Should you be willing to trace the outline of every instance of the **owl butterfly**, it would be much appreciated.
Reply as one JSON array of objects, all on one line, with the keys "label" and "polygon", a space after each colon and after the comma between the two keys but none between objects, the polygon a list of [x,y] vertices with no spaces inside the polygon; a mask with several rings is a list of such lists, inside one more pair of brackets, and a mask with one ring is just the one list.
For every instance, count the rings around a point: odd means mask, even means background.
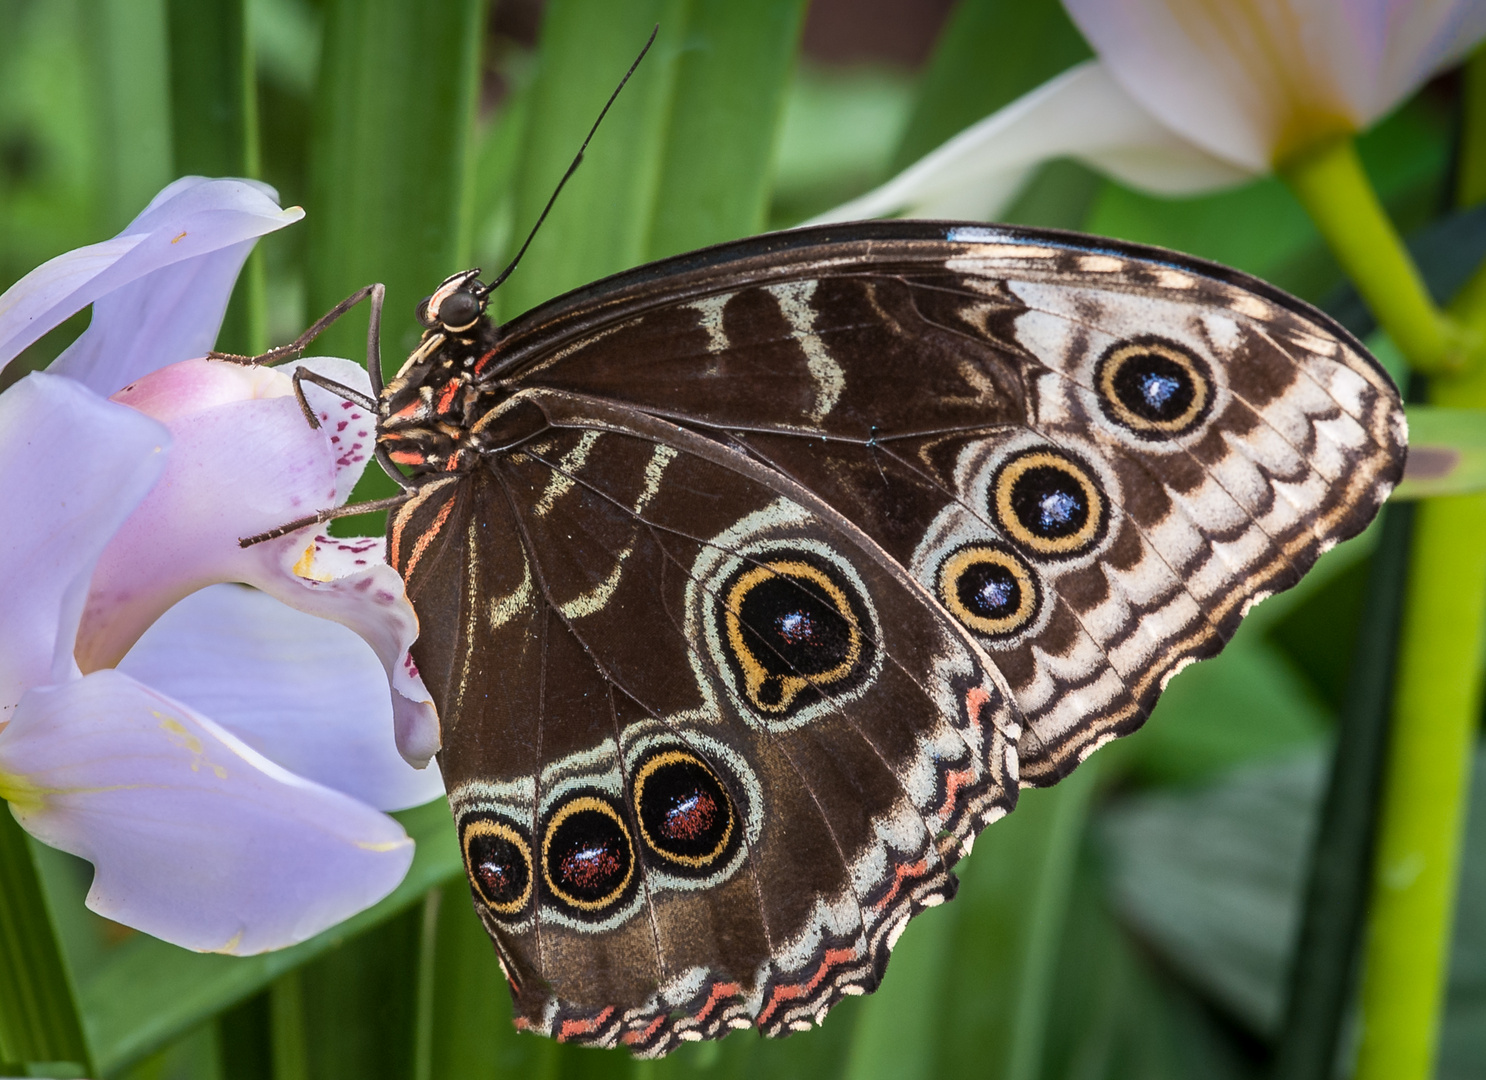
[{"label": "owl butterfly", "polygon": [[1058,232],[931,222],[881,222],[798,230],[728,244],[623,272],[495,327],[476,270],[451,276],[420,308],[422,342],[377,398],[379,457],[408,470],[387,543],[421,621],[413,656],[442,718],[441,764],[477,910],[511,984],[518,1027],[649,1056],[749,1025],[773,1036],[812,1026],[841,996],[874,990],[907,919],[955,894],[953,868],[981,830],[1014,807],[1019,786],[1053,785],[1100,745],[1138,728],[1175,672],[1222,649],[1250,605],[1295,583],[1323,552],[1367,525],[1401,474],[1407,432],[1395,387],[1355,338],[1320,312],[1244,274],[1171,253]]}]

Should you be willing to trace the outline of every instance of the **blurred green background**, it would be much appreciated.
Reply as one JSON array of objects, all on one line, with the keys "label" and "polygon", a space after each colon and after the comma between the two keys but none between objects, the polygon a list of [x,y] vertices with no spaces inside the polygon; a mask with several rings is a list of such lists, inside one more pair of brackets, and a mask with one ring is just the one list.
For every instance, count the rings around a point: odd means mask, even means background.
[{"label": "blurred green background", "polygon": [[[497,270],[534,218],[611,88],[657,22],[659,38],[517,273],[496,298],[503,319],[570,287],[659,256],[795,223],[873,186],[962,128],[1090,54],[1055,2],[1032,0],[284,0],[0,0],[0,286],[60,252],[113,235],[169,180],[184,173],[259,176],[307,211],[306,222],[266,238],[241,281],[218,348],[248,353],[291,338],[316,315],[368,280],[389,286],[383,353],[393,367],[417,336],[413,305],[447,274],[473,264]],[[1025,793],[1018,811],[986,833],[962,867],[959,899],[913,920],[877,995],[840,1004],[821,1029],[774,1043],[745,1032],[650,1064],[514,1033],[496,959],[470,907],[445,807],[438,803],[399,815],[420,842],[413,873],[393,897],[334,931],[283,953],[246,959],[192,955],[91,916],[82,906],[89,867],[36,846],[100,1075],[144,1080],[265,1078],[726,1077],[1248,1078],[1271,1075],[1277,1045],[1300,1021],[1287,999],[1316,826],[1339,719],[1377,704],[1358,656],[1390,639],[1405,522],[1390,540],[1371,533],[1329,554],[1299,588],[1260,606],[1221,658],[1183,673],[1142,732],[1104,751],[1057,789]],[[1125,189],[1072,162],[1050,163],[1004,218],[1160,244],[1244,268],[1325,307],[1364,335],[1371,325],[1298,203],[1272,178],[1208,198],[1163,201]],[[1451,204],[1460,78],[1441,76],[1360,140],[1366,167],[1433,285],[1446,296],[1486,250],[1486,219]],[[1477,800],[1469,829],[1439,1076],[1486,1076],[1486,800]],[[46,364],[87,322],[84,314],[33,346],[0,385]],[[323,352],[360,357],[365,325],[354,315],[321,340]]]}]

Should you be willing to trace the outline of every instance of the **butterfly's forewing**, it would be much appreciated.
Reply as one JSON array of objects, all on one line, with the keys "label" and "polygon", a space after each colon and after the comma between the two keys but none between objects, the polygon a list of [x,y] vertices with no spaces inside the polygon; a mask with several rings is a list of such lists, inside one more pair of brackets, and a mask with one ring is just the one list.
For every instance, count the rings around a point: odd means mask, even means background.
[{"label": "butterfly's forewing", "polygon": [[[1365,526],[1402,471],[1404,431],[1396,390],[1357,341],[1325,316],[1247,276],[1172,254],[1050,233],[908,223],[881,223],[762,238],[635,272],[560,300],[512,325],[501,372],[512,387],[550,388],[602,397],[703,431],[810,488],[870,535],[967,623],[1008,679],[1029,727],[1020,747],[1024,783],[1052,783],[1099,743],[1139,726],[1172,672],[1221,648],[1253,601],[1294,584],[1320,553]],[[1073,498],[1096,527],[1082,543],[1019,527],[1014,515],[1038,515],[1038,480],[1043,499]]]},{"label": "butterfly's forewing", "polygon": [[[1364,527],[1402,470],[1404,422],[1395,389],[1357,343],[1324,316],[1243,275],[1164,253],[1055,234],[921,223],[876,223],[763,237],[655,264],[563,297],[477,342],[446,370],[466,372],[491,409],[465,431],[455,472],[424,474],[417,497],[394,517],[389,543],[424,628],[413,652],[443,718],[443,764],[477,902],[514,986],[519,1021],[561,1038],[661,1054],[678,1041],[752,1024],[776,1035],[816,1020],[841,994],[872,989],[908,916],[953,894],[952,865],[982,826],[1010,807],[1020,782],[1053,783],[1100,743],[1139,726],[1172,672],[1221,648],[1250,603],[1294,583],[1322,551]],[[427,403],[468,400],[447,386]]]}]

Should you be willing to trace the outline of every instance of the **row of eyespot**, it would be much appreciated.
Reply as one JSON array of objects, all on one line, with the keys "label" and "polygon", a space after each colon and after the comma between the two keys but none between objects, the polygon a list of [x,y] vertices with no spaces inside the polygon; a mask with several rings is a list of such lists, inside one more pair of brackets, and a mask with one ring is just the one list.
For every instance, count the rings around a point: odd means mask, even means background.
[{"label": "row of eyespot", "polygon": [[[727,861],[739,844],[739,825],[729,793],[712,769],[688,750],[664,749],[645,757],[634,771],[631,798],[637,830],[648,854],[669,872],[684,877],[708,874]],[[636,850],[626,809],[605,792],[586,790],[573,793],[550,812],[540,835],[540,877],[546,898],[579,917],[601,915],[629,896],[635,881]],[[476,810],[462,817],[460,828],[465,861],[472,884],[493,913],[506,918],[521,913],[531,901],[535,883],[532,846],[524,829],[501,815]]]}]

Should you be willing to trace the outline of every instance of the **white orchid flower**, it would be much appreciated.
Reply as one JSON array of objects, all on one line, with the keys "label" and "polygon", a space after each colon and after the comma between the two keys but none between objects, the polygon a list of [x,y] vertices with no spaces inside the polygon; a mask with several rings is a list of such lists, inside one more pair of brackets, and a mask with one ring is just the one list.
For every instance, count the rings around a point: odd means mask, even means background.
[{"label": "white orchid flower", "polygon": [[1011,203],[1040,164],[1060,156],[1080,160],[1133,187],[1161,195],[1194,194],[1233,185],[1266,173],[1290,155],[1322,139],[1362,131],[1486,35],[1486,2],[1478,0],[1065,0],[1065,7],[1099,57],[1067,71],[967,129],[879,188],[814,219],[820,223],[883,216],[994,218]]},{"label": "white orchid flower", "polygon": [[[312,389],[309,398],[323,425],[308,427],[285,372],[199,359],[213,344],[234,280],[255,238],[299,219],[303,211],[279,209],[273,190],[251,182],[188,178],[171,185],[117,238],[54,258],[0,297],[0,366],[75,311],[93,303],[92,325],[45,373],[30,374],[0,396],[0,495],[8,510],[0,557],[0,794],[32,835],[95,864],[87,905],[102,915],[191,949],[249,954],[302,941],[384,897],[404,878],[413,842],[385,811],[423,803],[443,791],[436,768],[415,769],[397,749],[424,765],[437,745],[437,719],[407,655],[417,622],[377,539],[343,540],[305,529],[243,550],[237,541],[344,501],[370,455],[375,421],[356,406]],[[366,372],[346,360],[304,360],[304,364],[366,390]]]}]

